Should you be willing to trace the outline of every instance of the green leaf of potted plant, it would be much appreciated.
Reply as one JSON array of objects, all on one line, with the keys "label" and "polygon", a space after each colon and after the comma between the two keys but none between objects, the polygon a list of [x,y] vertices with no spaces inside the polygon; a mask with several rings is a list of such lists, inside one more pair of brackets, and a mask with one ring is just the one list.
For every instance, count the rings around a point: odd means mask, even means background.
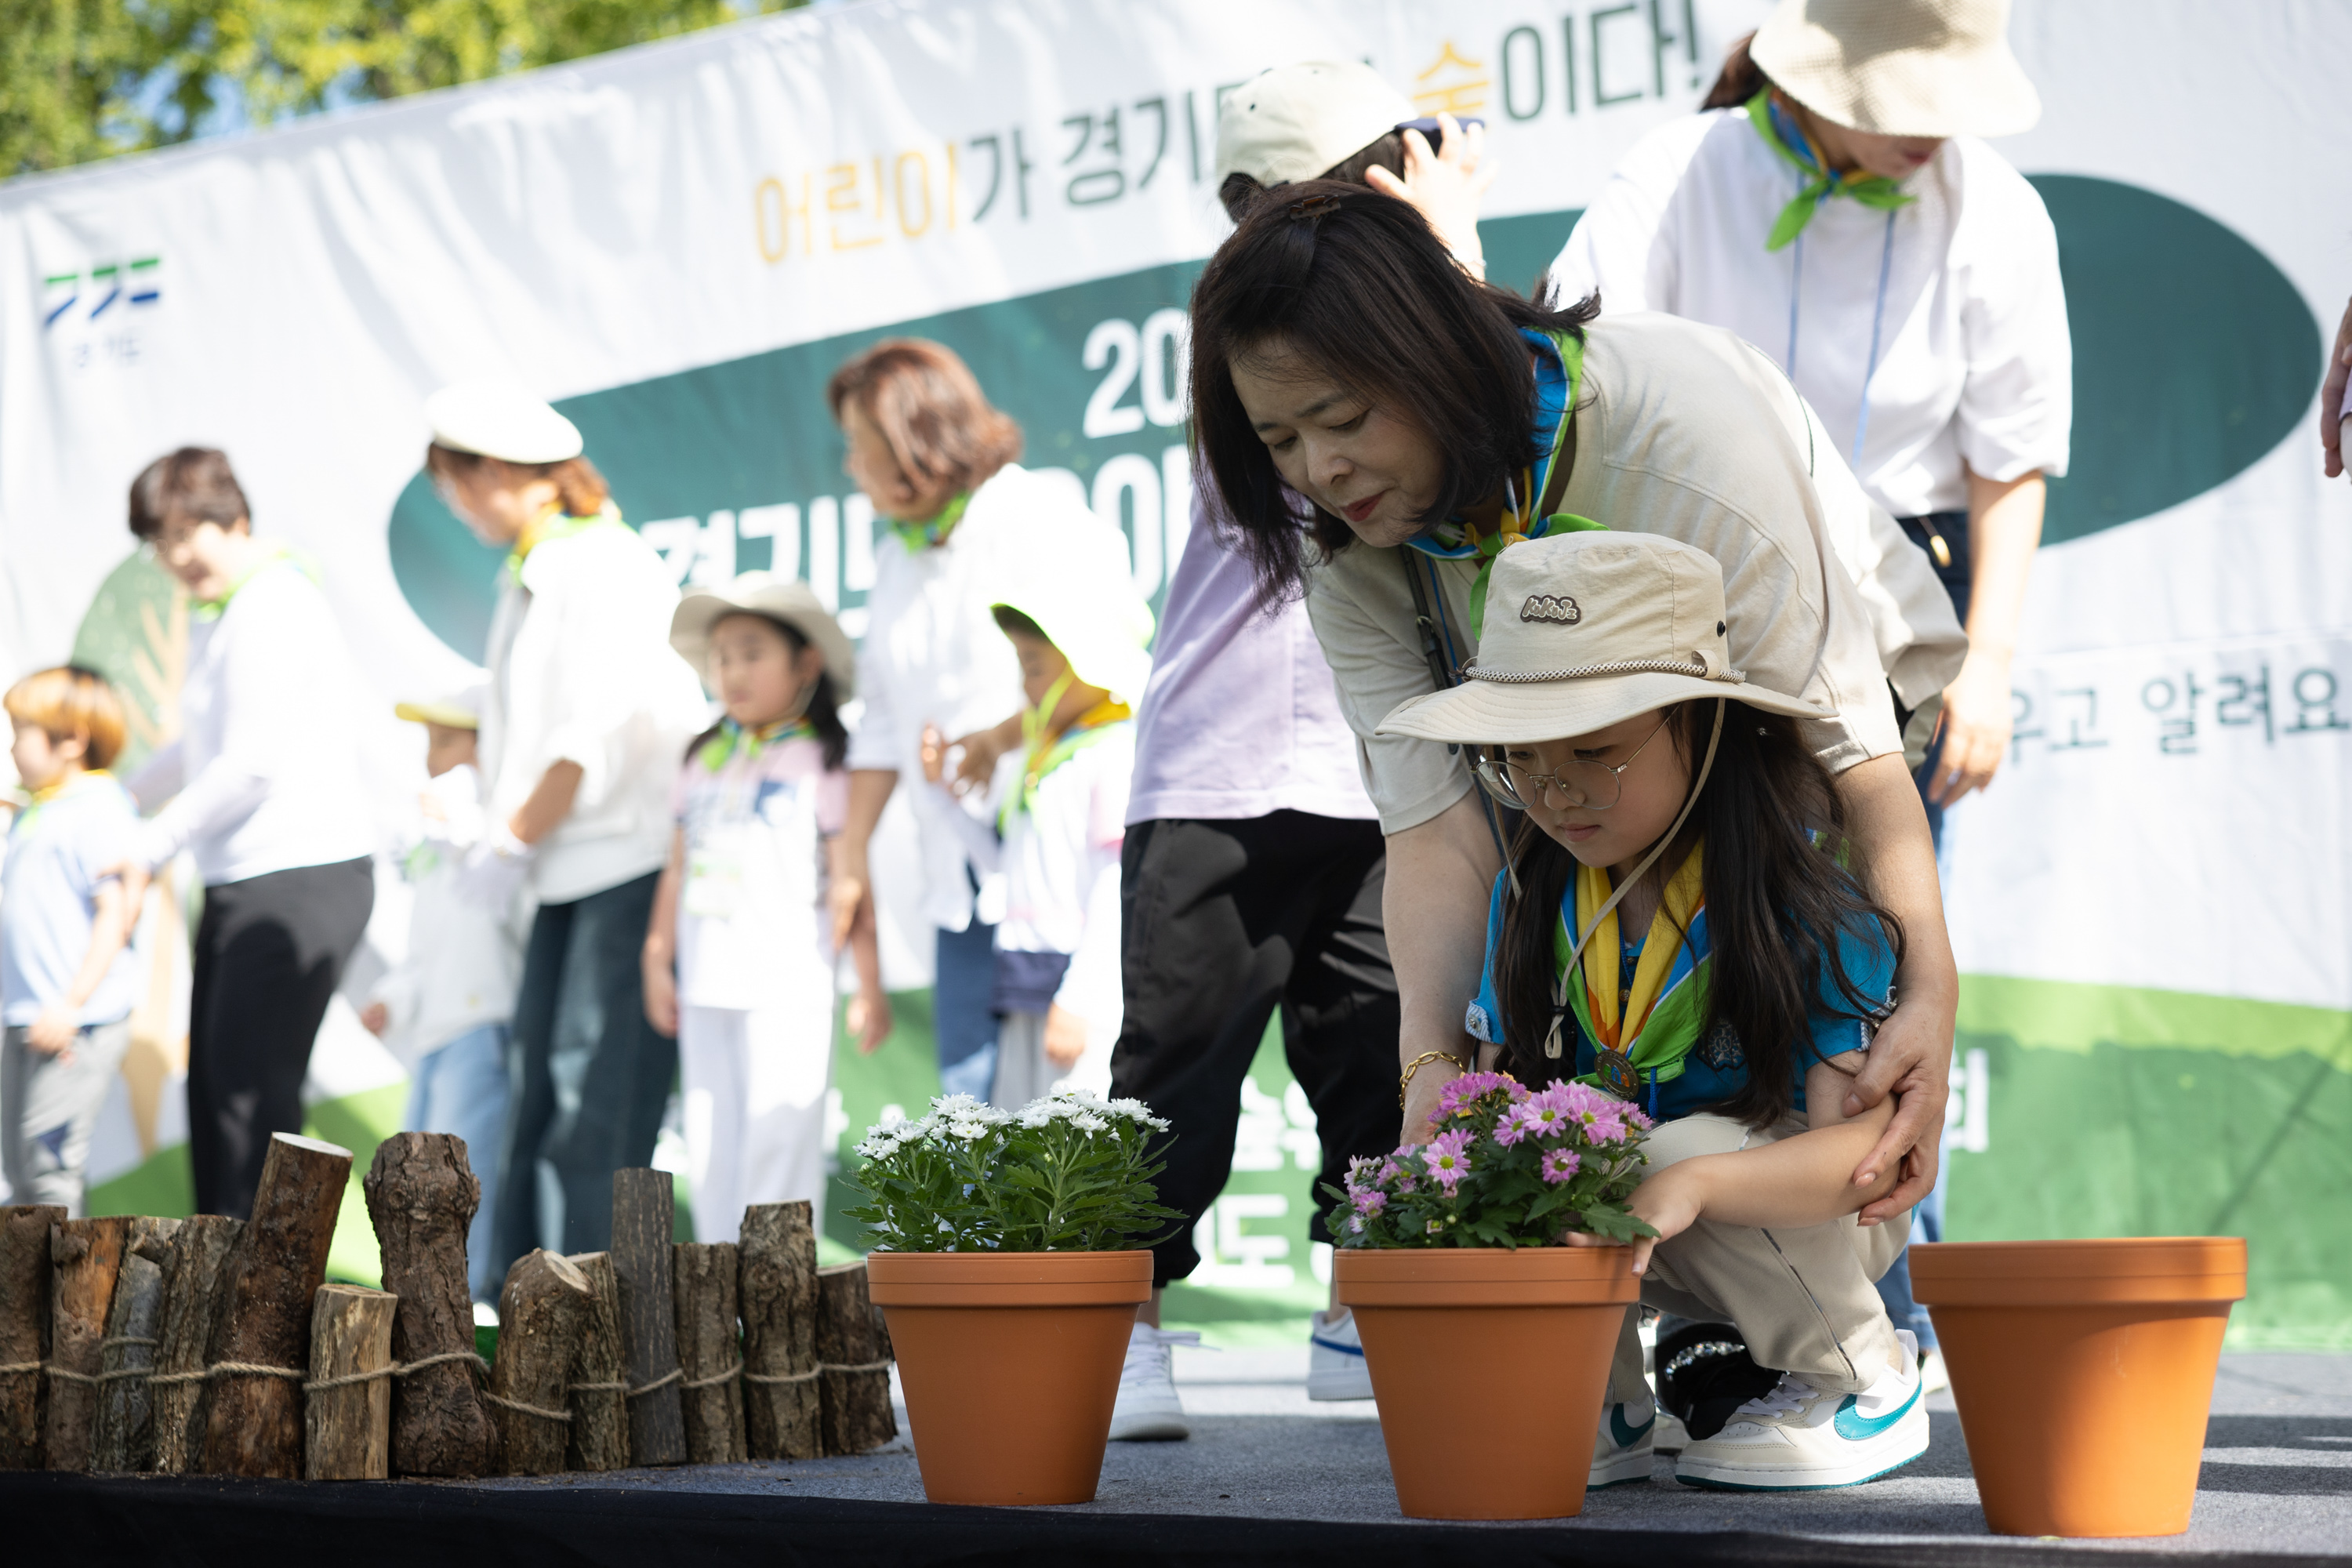
[{"label": "green leaf of potted plant", "polygon": [[1415,1518],[1509,1519],[1563,1517],[1580,1512],[1612,1352],[1639,1289],[1624,1243],[1656,1233],[1624,1205],[1642,1178],[1648,1119],[1633,1107],[1581,1084],[1560,1083],[1534,1093],[1508,1075],[1474,1072],[1446,1085],[1431,1141],[1354,1163],[1345,1190],[1330,1188],[1338,1300],[1356,1313],[1402,1510]]},{"label": "green leaf of potted plant", "polygon": [[870,1294],[887,1321],[927,1495],[933,1502],[1048,1504],[1090,1501],[1096,1490],[1135,1308],[1150,1296],[1151,1240],[1184,1216],[1158,1204],[1153,1184],[1168,1124],[1141,1103],[1065,1092],[1006,1112],[963,1095],[938,1098],[923,1119],[872,1129],[856,1149],[866,1163],[849,1176],[869,1200],[845,1214],[871,1226],[877,1245],[867,1259]]}]

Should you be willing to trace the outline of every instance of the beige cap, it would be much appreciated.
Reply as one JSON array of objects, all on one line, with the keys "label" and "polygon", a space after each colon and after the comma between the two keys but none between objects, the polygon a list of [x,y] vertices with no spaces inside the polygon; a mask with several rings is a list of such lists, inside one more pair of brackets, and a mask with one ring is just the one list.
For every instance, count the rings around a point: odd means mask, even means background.
[{"label": "beige cap", "polygon": [[1266,187],[1316,178],[1418,114],[1412,102],[1369,67],[1354,60],[1305,62],[1270,69],[1226,93],[1218,117],[1214,181],[1219,185],[1233,173],[1245,174]]},{"label": "beige cap", "polygon": [[674,612],[669,641],[699,676],[706,674],[711,633],[717,623],[730,613],[755,613],[791,626],[820,652],[837,698],[845,701],[854,694],[856,658],[852,642],[807,584],[766,571],[742,573],[728,584],[688,588]]},{"label": "beige cap", "polygon": [[564,461],[583,455],[583,442],[578,427],[547,404],[511,384],[480,381],[446,386],[427,398],[425,410],[434,443],[448,449],[493,458],[518,464],[537,465]]},{"label": "beige cap", "polygon": [[1402,702],[1381,721],[1378,732],[1472,744],[1517,744],[1588,734],[1635,716],[1685,700],[1723,698],[1774,713],[1815,720],[1832,716],[1812,704],[1748,681],[1729,665],[1722,570],[1713,556],[1680,542],[1645,533],[1584,531],[1508,545],[1495,560],[1486,599],[1483,640],[1461,686]]},{"label": "beige cap", "polygon": [[1789,97],[1839,126],[1874,134],[1907,137],[2003,136],[2031,129],[2042,112],[2038,94],[2005,41],[2010,0],[1784,0],[1750,43],[1749,58]]}]

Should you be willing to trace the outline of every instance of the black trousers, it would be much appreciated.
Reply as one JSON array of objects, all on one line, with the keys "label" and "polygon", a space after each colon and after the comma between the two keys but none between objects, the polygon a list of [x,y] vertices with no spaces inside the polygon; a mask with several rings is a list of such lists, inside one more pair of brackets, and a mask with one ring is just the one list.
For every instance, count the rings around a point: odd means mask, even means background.
[{"label": "black trousers", "polygon": [[640,960],[659,873],[650,874],[570,902],[541,905],[529,940],[508,1050],[510,1100],[502,1152],[491,1246],[500,1279],[517,1258],[540,1246],[567,1254],[606,1249],[610,1242],[613,1172],[648,1165],[677,1067],[677,1041],[656,1031],[646,1016]]},{"label": "black trousers", "polygon": [[1396,1143],[1399,1002],[1381,917],[1385,845],[1377,824],[1284,811],[1248,820],[1158,819],[1128,829],[1121,861],[1124,1024],[1112,1060],[1113,1095],[1140,1098],[1172,1123],[1175,1138],[1158,1184],[1160,1200],[1189,1217],[1184,1228],[1155,1249],[1155,1288],[1188,1276],[1199,1263],[1192,1228],[1223,1189],[1232,1168],[1243,1083],[1271,1015],[1280,1007],[1287,1063],[1316,1111],[1324,1163],[1313,1199],[1312,1237],[1328,1242],[1321,1184],[1342,1184],[1350,1157],[1388,1152]]},{"label": "black trousers", "polygon": [[364,933],[374,899],[372,863],[364,858],[345,862],[293,868],[207,888],[194,942],[188,1090],[191,1149],[196,1210],[202,1213],[249,1217],[272,1133],[299,1133],[303,1121],[300,1093],[316,1036],[348,960]]}]

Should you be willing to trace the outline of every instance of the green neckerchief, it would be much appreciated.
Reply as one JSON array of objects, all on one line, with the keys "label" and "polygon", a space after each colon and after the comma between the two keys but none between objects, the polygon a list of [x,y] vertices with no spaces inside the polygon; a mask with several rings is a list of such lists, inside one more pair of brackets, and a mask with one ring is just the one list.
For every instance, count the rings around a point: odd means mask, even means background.
[{"label": "green neckerchief", "polygon": [[1075,720],[1058,737],[1046,738],[1052,712],[1076,679],[1076,670],[1066,670],[1040,702],[1022,714],[1026,758],[1020,789],[999,807],[998,826],[1000,835],[1008,831],[1014,815],[1032,813],[1041,782],[1080,752],[1108,738],[1116,725],[1132,717],[1131,708],[1108,696]]},{"label": "green neckerchief", "polygon": [[272,542],[260,545],[258,553],[249,565],[234,578],[217,598],[193,600],[190,612],[194,618],[205,621],[217,620],[238,592],[263,571],[282,562],[292,562],[315,581],[317,574],[310,563],[287,546]]},{"label": "green neckerchief", "polygon": [[717,733],[701,747],[698,757],[709,772],[718,773],[739,753],[748,762],[754,761],[769,747],[794,738],[815,738],[817,733],[812,722],[804,717],[774,721],[755,731],[748,729],[731,718],[721,719]]},{"label": "green neckerchief", "polygon": [[113,783],[113,776],[107,769],[88,769],[70,779],[31,793],[29,804],[18,813],[10,829],[10,834],[29,833],[45,806],[58,800],[79,793],[87,781],[102,780]]},{"label": "green neckerchief", "polygon": [[966,510],[971,499],[971,492],[961,492],[950,500],[940,511],[929,519],[918,521],[891,520],[891,525],[909,555],[944,544]]},{"label": "green neckerchief", "polygon": [[1790,129],[1801,145],[1792,148],[1777,128],[1770,88],[1760,90],[1746,106],[1747,115],[1767,145],[1799,172],[1805,181],[1797,196],[1784,206],[1769,233],[1766,247],[1769,253],[1791,244],[1807,226],[1822,204],[1833,195],[1845,195],[1866,206],[1889,211],[1912,204],[1917,198],[1903,192],[1895,182],[1882,175],[1866,175],[1855,180],[1835,170],[1824,173],[1817,157],[1792,124]]},{"label": "green neckerchief", "polygon": [[509,577],[520,586],[524,562],[538,546],[551,541],[573,538],[602,526],[625,526],[617,509],[609,504],[596,514],[577,518],[554,508],[522,531],[505,563]]}]

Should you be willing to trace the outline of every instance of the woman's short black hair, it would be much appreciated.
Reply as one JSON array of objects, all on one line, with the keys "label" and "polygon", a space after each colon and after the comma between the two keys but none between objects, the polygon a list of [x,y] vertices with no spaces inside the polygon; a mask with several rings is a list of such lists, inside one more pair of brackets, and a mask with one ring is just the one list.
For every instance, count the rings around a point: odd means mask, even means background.
[{"label": "woman's short black hair", "polygon": [[1213,479],[1268,602],[1297,595],[1311,545],[1334,553],[1354,539],[1343,520],[1316,508],[1307,530],[1297,527],[1298,501],[1283,484],[1231,381],[1234,363],[1277,346],[1428,435],[1445,462],[1431,520],[1442,520],[1496,492],[1507,475],[1533,460],[1534,384],[1521,328],[1578,335],[1599,310],[1598,296],[1557,310],[1469,277],[1414,207],[1360,185],[1317,180],[1287,185],[1255,205],[1205,268],[1193,294],[1192,381],[1195,464]]}]

